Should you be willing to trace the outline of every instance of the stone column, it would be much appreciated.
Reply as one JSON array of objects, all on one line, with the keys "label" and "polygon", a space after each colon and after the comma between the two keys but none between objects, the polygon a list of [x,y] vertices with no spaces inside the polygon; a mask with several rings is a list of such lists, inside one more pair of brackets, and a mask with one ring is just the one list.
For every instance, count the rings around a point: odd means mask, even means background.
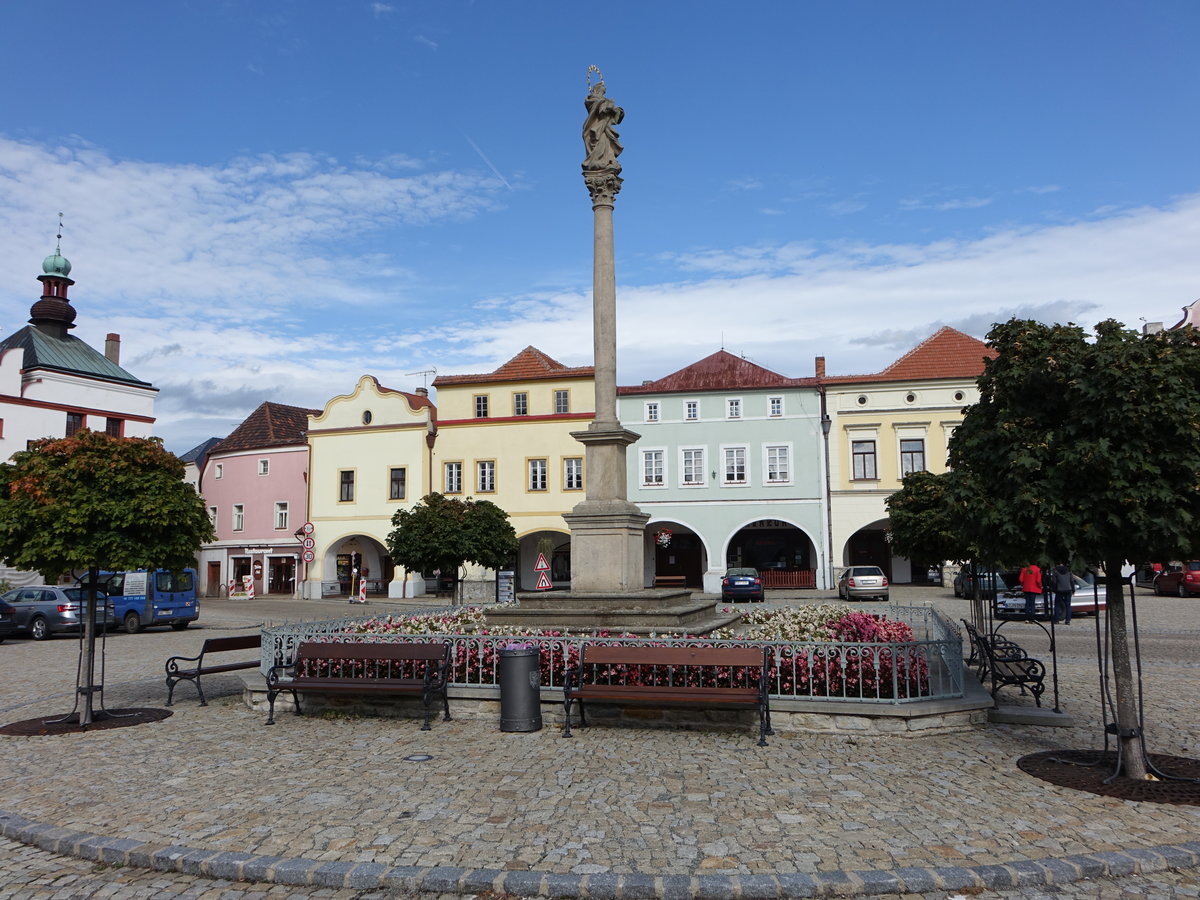
[{"label": "stone column", "polygon": [[588,114],[582,130],[587,156],[581,169],[591,198],[594,219],[593,322],[595,381],[595,419],[586,431],[572,433],[585,447],[586,498],[564,517],[572,533],[572,592],[623,593],[645,588],[644,529],[649,517],[627,499],[626,448],[640,436],[621,427],[616,411],[616,313],[613,220],[614,201],[622,183],[617,157],[622,151],[614,126],[623,120],[623,110],[606,97],[602,79],[592,86],[584,104]]}]

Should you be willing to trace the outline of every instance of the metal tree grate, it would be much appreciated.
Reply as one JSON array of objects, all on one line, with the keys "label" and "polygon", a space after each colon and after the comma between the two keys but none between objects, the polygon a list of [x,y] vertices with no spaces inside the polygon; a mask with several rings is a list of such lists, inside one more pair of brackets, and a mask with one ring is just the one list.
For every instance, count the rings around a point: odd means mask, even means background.
[{"label": "metal tree grate", "polygon": [[1117,761],[1115,752],[1088,750],[1059,750],[1041,752],[1021,757],[1016,765],[1027,774],[1059,786],[1117,799],[1180,805],[1200,806],[1200,759],[1148,753],[1149,762],[1160,772],[1181,780],[1136,781],[1125,777],[1111,777]]}]

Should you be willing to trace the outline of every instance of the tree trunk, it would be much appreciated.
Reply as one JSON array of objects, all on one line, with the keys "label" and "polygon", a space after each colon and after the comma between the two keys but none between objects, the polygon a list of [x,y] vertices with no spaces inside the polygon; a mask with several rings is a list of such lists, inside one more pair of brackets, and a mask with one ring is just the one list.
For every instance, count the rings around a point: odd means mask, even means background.
[{"label": "tree trunk", "polygon": [[1117,727],[1123,762],[1123,775],[1136,780],[1145,780],[1147,771],[1142,742],[1139,736],[1138,694],[1132,668],[1126,617],[1125,586],[1121,577],[1122,559],[1105,561],[1106,581],[1106,601],[1113,677],[1115,682]]},{"label": "tree trunk", "polygon": [[95,656],[97,607],[96,586],[99,569],[92,566],[88,571],[88,584],[83,605],[85,618],[84,625],[84,649],[82,665],[77,690],[82,695],[82,704],[79,715],[80,726],[92,724],[93,718],[93,694],[95,690]]}]

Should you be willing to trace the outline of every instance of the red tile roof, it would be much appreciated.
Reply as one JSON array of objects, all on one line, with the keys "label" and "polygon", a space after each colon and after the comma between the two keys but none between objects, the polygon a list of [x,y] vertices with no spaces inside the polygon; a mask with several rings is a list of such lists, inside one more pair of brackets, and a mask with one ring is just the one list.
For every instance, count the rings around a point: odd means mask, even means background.
[{"label": "red tile roof", "polygon": [[871,375],[828,376],[820,380],[827,384],[865,382],[976,378],[983,373],[985,359],[996,357],[996,352],[977,339],[948,326],[944,326],[931,336],[879,373]]},{"label": "red tile roof", "polygon": [[655,381],[646,382],[638,386],[622,386],[617,389],[618,395],[756,389],[815,386],[817,382],[815,378],[791,378],[783,376],[724,350],[719,350],[708,357]]},{"label": "red tile roof", "polygon": [[303,445],[306,441],[308,415],[318,415],[321,411],[268,402],[264,402],[245,419],[232,433],[209,451],[209,456],[227,452],[282,446]]},{"label": "red tile roof", "polygon": [[525,381],[580,377],[593,377],[594,367],[567,367],[547,355],[533,346],[529,346],[491,373],[438,376],[432,383],[434,387],[467,384],[512,381]]}]

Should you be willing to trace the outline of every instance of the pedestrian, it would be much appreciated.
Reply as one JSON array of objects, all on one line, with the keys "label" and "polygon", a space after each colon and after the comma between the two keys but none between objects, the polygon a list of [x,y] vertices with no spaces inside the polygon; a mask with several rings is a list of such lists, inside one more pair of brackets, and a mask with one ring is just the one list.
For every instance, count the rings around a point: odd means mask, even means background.
[{"label": "pedestrian", "polygon": [[1072,612],[1071,600],[1074,590],[1074,579],[1070,568],[1065,562],[1061,562],[1052,569],[1050,581],[1054,592],[1055,600],[1053,622],[1061,622],[1067,625],[1071,624]]},{"label": "pedestrian", "polygon": [[1019,580],[1025,600],[1025,617],[1027,621],[1034,621],[1036,612],[1035,608],[1036,598],[1043,592],[1042,575],[1040,568],[1036,563],[1031,563],[1020,569]]}]

